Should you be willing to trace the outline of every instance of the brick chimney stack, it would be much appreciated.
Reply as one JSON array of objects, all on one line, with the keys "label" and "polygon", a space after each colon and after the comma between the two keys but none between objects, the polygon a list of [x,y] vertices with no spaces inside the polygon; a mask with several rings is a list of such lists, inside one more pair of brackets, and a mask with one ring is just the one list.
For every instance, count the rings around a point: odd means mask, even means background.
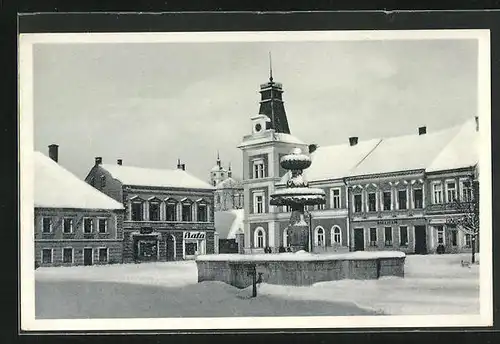
[{"label": "brick chimney stack", "polygon": [[418,128],[418,133],[419,135],[423,135],[426,134],[426,126],[423,126]]},{"label": "brick chimney stack", "polygon": [[354,146],[357,145],[358,141],[358,137],[351,137],[350,136],[349,141],[350,146]]},{"label": "brick chimney stack", "polygon": [[51,159],[57,163],[58,161],[58,147],[60,147],[56,144],[52,144],[48,146],[49,150],[49,156]]},{"label": "brick chimney stack", "polygon": [[102,157],[95,157],[95,165],[101,165],[102,163]]},{"label": "brick chimney stack", "polygon": [[117,159],[117,163],[118,165],[122,165],[123,164],[123,160],[121,159]]}]

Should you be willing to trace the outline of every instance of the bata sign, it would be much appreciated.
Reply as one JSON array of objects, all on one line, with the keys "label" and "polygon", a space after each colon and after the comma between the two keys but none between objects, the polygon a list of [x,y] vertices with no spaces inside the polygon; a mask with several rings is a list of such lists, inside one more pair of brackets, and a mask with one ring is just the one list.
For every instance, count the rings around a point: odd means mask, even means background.
[{"label": "bata sign", "polygon": [[184,235],[184,239],[197,239],[195,240],[205,239],[205,232],[185,232]]}]

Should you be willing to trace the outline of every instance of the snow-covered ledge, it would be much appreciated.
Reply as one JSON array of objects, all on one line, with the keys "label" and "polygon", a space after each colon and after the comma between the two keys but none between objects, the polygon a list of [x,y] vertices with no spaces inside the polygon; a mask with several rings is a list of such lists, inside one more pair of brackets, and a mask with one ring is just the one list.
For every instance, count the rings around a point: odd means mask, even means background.
[{"label": "snow-covered ledge", "polygon": [[261,274],[262,282],[270,284],[287,285],[309,285],[319,282],[346,279],[375,279],[386,276],[404,277],[404,264],[406,256],[403,252],[395,251],[363,252],[364,251],[339,254],[316,254],[304,252],[272,254],[232,254],[206,255],[198,256],[196,260],[198,271],[198,281],[221,281],[240,288],[246,288],[252,284],[252,271]]}]

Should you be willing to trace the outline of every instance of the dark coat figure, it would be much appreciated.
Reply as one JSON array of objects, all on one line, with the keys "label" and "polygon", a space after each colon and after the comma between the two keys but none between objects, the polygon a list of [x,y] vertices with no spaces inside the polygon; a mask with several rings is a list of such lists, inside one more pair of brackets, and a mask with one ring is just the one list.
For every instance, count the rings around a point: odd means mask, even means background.
[{"label": "dark coat figure", "polygon": [[292,252],[291,247],[287,247],[286,250],[286,252]]},{"label": "dark coat figure", "polygon": [[445,253],[445,249],[444,245],[441,244],[437,246],[436,252],[439,254],[443,254]]},{"label": "dark coat figure", "polygon": [[278,251],[280,252],[278,253],[282,253],[286,252],[286,251],[285,247],[281,246],[280,246]]}]

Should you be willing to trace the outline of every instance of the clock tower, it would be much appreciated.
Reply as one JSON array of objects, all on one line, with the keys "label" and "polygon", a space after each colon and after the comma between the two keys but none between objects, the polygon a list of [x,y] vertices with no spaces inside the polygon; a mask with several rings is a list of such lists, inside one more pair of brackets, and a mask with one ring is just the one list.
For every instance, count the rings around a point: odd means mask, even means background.
[{"label": "clock tower", "polygon": [[283,245],[283,235],[284,227],[288,222],[289,214],[283,213],[275,206],[269,205],[269,195],[274,193],[275,187],[287,171],[280,166],[280,158],[289,153],[295,148],[300,148],[306,152],[308,145],[291,135],[282,97],[283,91],[282,84],[274,81],[271,68],[269,81],[260,85],[260,92],[261,96],[259,113],[251,118],[251,127],[250,134],[245,136],[238,147],[242,150],[243,156],[244,214],[244,239],[245,253],[262,253],[266,249],[277,253],[279,247]]}]

